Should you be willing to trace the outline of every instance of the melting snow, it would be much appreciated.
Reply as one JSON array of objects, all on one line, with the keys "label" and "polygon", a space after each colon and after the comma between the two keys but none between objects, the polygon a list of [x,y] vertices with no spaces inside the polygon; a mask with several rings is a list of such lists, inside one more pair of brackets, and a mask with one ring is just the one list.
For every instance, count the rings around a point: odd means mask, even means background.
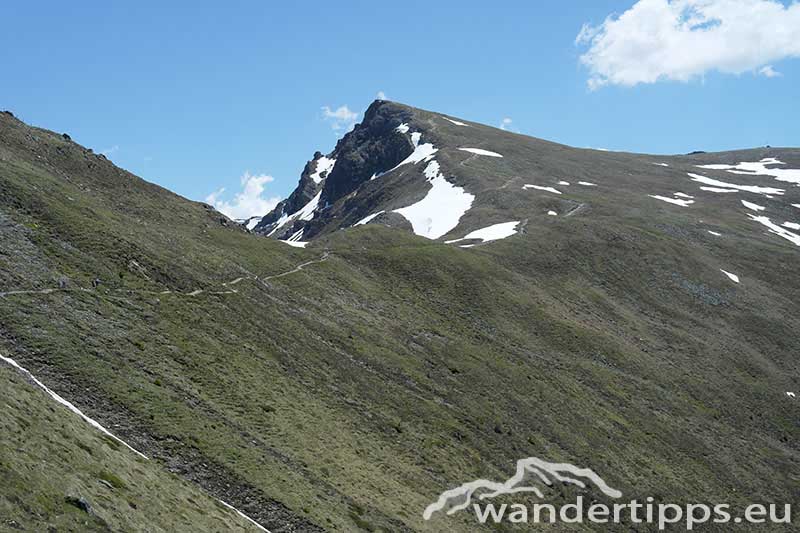
[{"label": "melting snow", "polygon": [[730,189],[735,189],[760,194],[765,194],[784,195],[784,189],[781,189],[766,187],[741,185],[733,184],[710,178],[700,175],[688,173],[692,180],[698,182],[717,187],[724,187]]},{"label": "melting snow", "polygon": [[793,392],[791,392],[787,391],[786,394],[787,396],[792,398],[796,398],[796,394]]},{"label": "melting snow", "polygon": [[683,200],[656,195],[647,195],[655,199],[670,203],[684,207],[688,207],[689,205],[694,203],[694,200]]},{"label": "melting snow", "polygon": [[565,181],[560,181],[559,180],[558,185],[567,186],[571,185],[570,184],[569,182]]},{"label": "melting snow", "polygon": [[298,242],[301,238],[304,232],[304,229],[300,229],[287,239],[287,241],[294,242]]},{"label": "melting snow", "polygon": [[415,234],[431,239],[439,238],[457,226],[460,219],[470,208],[474,200],[474,195],[468,193],[462,188],[449,183],[439,171],[439,164],[435,161],[430,161],[424,172],[431,186],[431,188],[423,199],[409,206],[393,211],[402,215],[411,223]]},{"label": "melting snow", "polygon": [[[415,148],[413,152],[404,160],[387,172],[390,172],[405,164],[415,164],[423,160],[430,161],[438,150],[430,143],[420,144],[421,136],[421,132],[413,132],[411,135],[412,142]],[[376,175],[372,178],[378,177],[383,173]]]},{"label": "melting snow", "polygon": [[249,230],[251,230],[257,226],[259,222],[260,222],[262,217],[253,217],[247,222],[246,227]]},{"label": "melting snow", "polygon": [[708,234],[709,233],[715,236],[721,236],[721,233],[716,232],[711,230],[708,230]]},{"label": "melting snow", "polygon": [[562,194],[561,192],[556,189],[552,187],[541,186],[529,184],[523,185],[523,189],[529,189],[529,188],[546,191],[547,192],[551,192],[557,194]]},{"label": "melting snow", "polygon": [[310,201],[293,216],[299,217],[299,220],[311,220],[314,216],[316,210],[318,206],[322,191],[320,190]]},{"label": "melting snow", "polygon": [[596,184],[590,182],[580,181],[578,183],[579,185],[588,186],[596,186]]},{"label": "melting snow", "polygon": [[295,219],[299,218],[299,220],[311,220],[314,216],[316,210],[318,206],[322,191],[320,190],[308,203],[299,210],[290,215],[282,214],[273,230],[267,235],[271,236],[288,222]]},{"label": "melting snow", "polygon": [[[329,175],[333,168],[336,162],[336,159],[332,159],[325,156],[323,156],[317,160],[316,170],[310,176],[313,181],[318,184]],[[322,177],[323,172],[326,176]]]},{"label": "melting snow", "polygon": [[701,186],[700,189],[706,191],[721,193],[735,193],[739,191],[735,189],[728,189],[724,188],[712,187]]},{"label": "melting snow", "polygon": [[280,242],[282,242],[291,246],[301,248],[305,248],[309,242],[305,241],[298,241],[280,240]]},{"label": "melting snow", "polygon": [[486,150],[477,148],[467,148],[461,147],[459,150],[468,152],[479,155],[502,158],[503,156],[498,153]]},{"label": "melting snow", "polygon": [[367,224],[368,223],[375,218],[385,212],[386,211],[382,210],[381,211],[371,214],[358,221],[355,225],[355,226]]},{"label": "melting snow", "polygon": [[700,168],[704,168],[718,170],[725,170],[731,173],[747,175],[765,175],[774,177],[778,181],[793,183],[800,185],[800,169],[789,169],[767,168],[767,165],[784,165],[786,164],[774,158],[766,158],[756,162],[741,162],[736,165],[715,164],[711,165],[699,165]]},{"label": "melting snow", "polygon": [[659,166],[668,167],[669,167],[669,165],[665,163],[653,162],[652,164]]},{"label": "melting snow", "polygon": [[676,192],[675,191],[674,196],[692,199],[695,197],[681,192]]},{"label": "melting snow", "polygon": [[790,229],[796,230],[800,230],[800,224],[786,221],[782,225],[782,226]]},{"label": "melting snow", "polygon": [[455,125],[460,126],[468,126],[468,125],[462,122],[455,120],[442,116],[441,118],[450,122]]},{"label": "melting snow", "polygon": [[770,232],[780,236],[781,237],[788,240],[794,244],[800,247],[800,235],[795,234],[780,226],[773,223],[767,216],[759,216],[748,214],[748,217],[755,221],[760,223],[770,229]]},{"label": "melting snow", "polygon": [[395,128],[395,130],[403,134],[407,133],[409,131],[409,127],[407,123],[403,123],[401,124]]},{"label": "melting snow", "polygon": [[273,229],[267,236],[271,236],[279,229],[289,220],[290,216],[285,213],[283,213],[277,222],[275,227]]},{"label": "melting snow", "polygon": [[[512,222],[499,223],[470,232],[463,238],[447,241],[445,243],[454,243],[466,240],[475,239],[481,239],[484,243],[509,237],[517,233],[517,227],[521,221],[510,221]],[[462,247],[471,246],[469,245],[463,245]]]},{"label": "melting snow", "polygon": [[722,269],[719,270],[722,272],[735,283],[739,283],[740,282],[738,276],[732,273],[726,271]]},{"label": "melting snow", "polygon": [[547,214],[551,216],[557,216],[557,212],[556,212],[552,210],[549,210]]},{"label": "melting snow", "polygon": [[742,204],[749,209],[756,211],[763,211],[767,208],[744,200],[740,200]]},{"label": "melting snow", "polygon": [[800,208],[800,204],[791,204],[793,207]]}]

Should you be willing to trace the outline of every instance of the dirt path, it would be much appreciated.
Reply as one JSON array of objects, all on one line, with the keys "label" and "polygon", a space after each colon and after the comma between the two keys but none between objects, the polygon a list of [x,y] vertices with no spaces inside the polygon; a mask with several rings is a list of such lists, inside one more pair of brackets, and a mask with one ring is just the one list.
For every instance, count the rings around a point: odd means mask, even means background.
[{"label": "dirt path", "polygon": [[303,269],[303,268],[312,264],[320,263],[326,261],[330,255],[330,253],[326,251],[319,259],[313,260],[308,261],[300,264],[293,269],[282,273],[261,278],[260,277],[261,281],[266,281],[279,278],[285,276],[298,272]]},{"label": "dirt path", "polygon": [[[227,282],[222,283],[222,287],[228,287],[249,279],[263,283],[263,282],[283,277],[300,271],[310,265],[325,262],[330,256],[330,252],[326,251],[320,258],[304,262],[287,271],[265,277],[253,276],[243,276]],[[171,295],[193,297],[203,294],[220,295],[238,294],[237,289],[232,289],[213,291],[198,288],[188,293],[169,290],[156,291],[146,290],[118,289],[111,289],[116,292],[124,292],[133,294]],[[46,288],[44,289],[37,289],[0,291],[0,298],[17,295],[46,295],[58,292],[98,292],[93,288]]]}]

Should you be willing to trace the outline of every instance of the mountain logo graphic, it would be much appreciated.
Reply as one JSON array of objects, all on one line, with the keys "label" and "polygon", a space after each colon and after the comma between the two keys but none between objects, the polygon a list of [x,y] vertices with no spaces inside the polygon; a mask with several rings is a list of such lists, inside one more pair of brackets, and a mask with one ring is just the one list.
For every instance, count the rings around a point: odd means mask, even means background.
[{"label": "mountain logo graphic", "polygon": [[586,488],[588,484],[592,484],[610,498],[618,499],[622,496],[621,492],[611,487],[591,469],[578,467],[568,463],[552,463],[534,457],[517,460],[515,475],[504,482],[498,482],[482,479],[475,480],[443,492],[435,502],[428,505],[423,513],[423,518],[428,521],[436,511],[451,515],[468,507],[474,499],[485,500],[508,494],[523,493],[533,493],[539,498],[544,498],[543,487],[553,487],[554,482],[576,485],[581,488]]}]

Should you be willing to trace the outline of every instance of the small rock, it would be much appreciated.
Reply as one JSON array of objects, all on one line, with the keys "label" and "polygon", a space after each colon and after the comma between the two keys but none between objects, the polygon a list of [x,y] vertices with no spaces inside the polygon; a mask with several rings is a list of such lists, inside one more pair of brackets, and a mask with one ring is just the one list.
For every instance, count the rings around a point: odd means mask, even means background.
[{"label": "small rock", "polygon": [[93,514],[92,508],[90,504],[87,500],[82,497],[70,496],[65,497],[65,502],[89,514]]}]

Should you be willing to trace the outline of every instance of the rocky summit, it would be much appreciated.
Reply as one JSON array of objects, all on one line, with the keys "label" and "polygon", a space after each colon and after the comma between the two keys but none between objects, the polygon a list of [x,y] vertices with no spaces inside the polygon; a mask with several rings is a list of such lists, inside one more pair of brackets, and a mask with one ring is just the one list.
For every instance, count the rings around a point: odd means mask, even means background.
[{"label": "rocky summit", "polygon": [[[327,155],[317,152],[304,168],[297,188],[271,212],[237,224],[204,203],[190,201],[129,173],[65,135],[29,126],[7,113],[0,113],[0,432],[0,531],[421,531],[454,532],[493,530],[457,508],[472,496],[471,488],[519,487],[514,470],[548,476],[547,502],[638,500],[664,502],[794,502],[798,501],[800,294],[800,149],[763,147],[729,152],[663,156],[574,148],[379,99]],[[553,531],[594,531],[591,525],[558,522]],[[729,531],[729,525],[707,522],[703,531]],[[769,524],[769,531],[791,531],[791,524]]]}]

